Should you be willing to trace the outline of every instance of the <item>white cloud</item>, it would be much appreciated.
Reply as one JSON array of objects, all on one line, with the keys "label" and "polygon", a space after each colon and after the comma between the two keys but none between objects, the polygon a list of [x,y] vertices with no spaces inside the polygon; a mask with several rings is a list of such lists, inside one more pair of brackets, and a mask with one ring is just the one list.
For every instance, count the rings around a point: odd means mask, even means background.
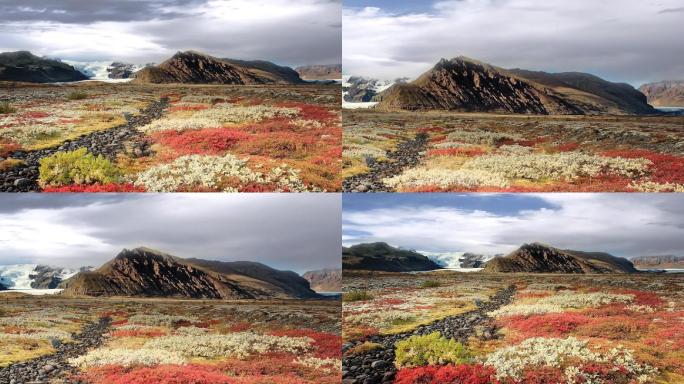
[{"label": "white cloud", "polygon": [[599,2],[588,0],[569,1],[517,0],[459,0],[438,2],[426,12],[394,14],[375,8],[357,9],[347,8],[343,9],[343,63],[345,73],[388,79],[406,76],[415,77],[427,70],[442,57],[449,58],[461,55],[472,57],[500,66],[551,71],[581,71],[594,73],[613,81],[624,81],[637,85],[642,82],[672,78],[684,78],[684,48],[679,37],[684,31],[680,12],[661,12],[681,7],[681,0],[663,0],[645,2],[641,0],[611,0]]},{"label": "white cloud", "polygon": [[344,245],[349,245],[361,242],[384,241],[394,245],[433,252],[472,252],[488,254],[508,253],[524,243],[541,242],[557,247],[589,251],[608,251],[620,256],[630,256],[653,254],[684,254],[684,246],[681,241],[684,236],[684,210],[680,208],[684,198],[674,195],[667,196],[606,194],[543,194],[535,196],[559,208],[553,209],[545,208],[522,211],[517,214],[502,215],[493,212],[462,210],[452,207],[414,207],[400,206],[362,211],[344,211],[343,216]]}]

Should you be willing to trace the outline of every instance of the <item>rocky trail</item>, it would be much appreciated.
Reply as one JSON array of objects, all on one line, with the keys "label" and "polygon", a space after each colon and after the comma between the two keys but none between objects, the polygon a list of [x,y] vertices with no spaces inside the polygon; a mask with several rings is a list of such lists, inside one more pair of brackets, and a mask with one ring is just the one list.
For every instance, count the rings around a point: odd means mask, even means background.
[{"label": "rocky trail", "polygon": [[149,154],[149,143],[143,139],[143,134],[136,128],[146,125],[162,116],[168,104],[167,97],[154,102],[138,115],[134,116],[126,115],[126,123],[110,129],[90,133],[73,140],[66,141],[55,147],[32,151],[17,151],[11,154],[11,158],[22,160],[25,164],[0,173],[0,192],[26,192],[41,191],[38,184],[39,170],[39,160],[58,152],[70,151],[85,147],[95,155],[101,155],[114,160],[117,154],[125,152],[135,157],[141,157]]},{"label": "rocky trail", "polygon": [[73,342],[65,343],[53,342],[56,352],[52,354],[0,368],[0,384],[45,384],[50,383],[79,384],[78,380],[69,379],[70,376],[76,373],[76,369],[68,364],[68,359],[83,355],[88,351],[101,345],[104,339],[104,333],[108,331],[111,324],[111,318],[100,318],[98,323],[86,325],[81,332],[73,336]]},{"label": "rocky trail", "polygon": [[387,152],[387,161],[378,162],[373,159],[367,159],[367,164],[370,169],[369,172],[348,178],[343,181],[343,192],[391,192],[391,189],[384,185],[382,179],[400,174],[404,169],[414,167],[418,165],[422,157],[421,152],[424,151],[428,143],[428,134],[421,133],[416,135],[415,138],[403,141],[399,143],[396,150]]},{"label": "rocky trail", "polygon": [[[511,301],[515,288],[511,286],[498,292],[486,302],[477,302],[478,309],[447,318],[436,322],[418,327],[414,331],[393,335],[375,335],[368,337],[365,341],[380,344],[380,348],[363,353],[343,357],[343,384],[376,384],[393,382],[396,371],[394,364],[395,352],[395,344],[399,341],[415,335],[425,335],[439,331],[444,338],[452,338],[466,345],[469,337],[476,336],[486,339],[496,338],[496,328],[487,313],[495,310]],[[344,352],[363,342],[359,341],[347,343],[343,347]]]}]

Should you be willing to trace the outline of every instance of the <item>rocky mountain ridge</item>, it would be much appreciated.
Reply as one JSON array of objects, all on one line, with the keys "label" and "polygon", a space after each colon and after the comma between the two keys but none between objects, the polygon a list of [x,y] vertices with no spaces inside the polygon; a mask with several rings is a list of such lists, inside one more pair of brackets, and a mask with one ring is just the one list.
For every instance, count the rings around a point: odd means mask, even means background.
[{"label": "rocky mountain ridge", "polygon": [[544,273],[585,274],[590,273],[633,273],[637,271],[629,260],[601,252],[586,252],[570,250],[563,250],[539,243],[523,244],[520,248],[505,256],[492,259],[485,264],[483,272],[499,272]]},{"label": "rocky mountain ridge", "polygon": [[342,270],[338,268],[324,269],[305,272],[302,276],[309,282],[312,289],[318,292],[342,292]]},{"label": "rocky mountain ridge", "polygon": [[387,110],[444,110],[466,112],[477,112],[554,115],[585,114],[656,114],[656,110],[648,104],[645,95],[626,84],[612,83],[592,75],[583,73],[550,73],[517,69],[508,70],[462,56],[448,60],[443,58],[431,69],[412,82],[405,84],[398,84],[387,90],[376,108]]},{"label": "rocky mountain ridge", "polygon": [[63,82],[79,81],[88,79],[88,77],[70,65],[58,60],[39,57],[27,51],[18,51],[14,52],[6,52],[0,53],[0,81],[10,81],[40,83]]},{"label": "rocky mountain ridge", "polygon": [[647,98],[650,104],[657,107],[684,107],[684,80],[675,80],[671,81],[664,81],[645,84],[639,87],[639,89]]},{"label": "rocky mountain ridge", "polygon": [[342,64],[328,64],[326,65],[307,65],[296,67],[295,70],[299,75],[302,79],[309,80],[323,80],[340,79],[342,76]]},{"label": "rocky mountain ridge", "polygon": [[347,269],[354,270],[368,270],[394,272],[427,271],[441,269],[441,267],[427,257],[415,251],[402,249],[393,247],[386,243],[382,242],[374,243],[359,244],[349,247],[344,247],[342,256],[343,270]]},{"label": "rocky mountain ridge", "polygon": [[279,271],[262,264],[253,262],[227,262],[196,259],[184,259],[144,247],[129,250],[124,248],[116,257],[92,272],[82,272],[63,282],[59,287],[65,289],[61,294],[79,296],[128,296],[221,299],[272,299],[317,298],[317,294],[311,290],[307,281],[292,271]]},{"label": "rocky mountain ridge", "polygon": [[658,256],[641,256],[632,258],[631,261],[637,268],[644,269],[684,269],[684,256],[666,255],[660,255]]}]

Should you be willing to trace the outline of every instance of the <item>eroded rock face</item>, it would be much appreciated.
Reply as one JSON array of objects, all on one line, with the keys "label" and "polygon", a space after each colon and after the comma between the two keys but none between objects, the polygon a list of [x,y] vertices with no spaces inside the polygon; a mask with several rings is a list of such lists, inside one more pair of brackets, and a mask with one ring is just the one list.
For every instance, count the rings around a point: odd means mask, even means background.
[{"label": "eroded rock face", "polygon": [[386,243],[379,242],[379,243],[358,244],[347,248],[343,248],[343,269],[358,270],[369,270],[395,272],[426,271],[441,269],[441,267],[427,257],[415,251],[396,248],[391,246]]},{"label": "eroded rock face", "polygon": [[295,69],[301,77],[301,78],[309,80],[319,80],[340,79],[342,75],[342,68],[341,64],[331,64],[327,65],[312,65],[300,66]]},{"label": "eroded rock face", "polygon": [[559,273],[574,274],[597,273],[631,273],[637,271],[630,262],[623,258],[618,258],[605,253],[593,253],[558,249],[539,243],[525,244],[515,251],[504,257],[498,257],[486,262],[484,272],[512,272],[535,273]]},{"label": "eroded rock face", "polygon": [[74,68],[74,67],[61,61],[43,58],[34,55],[27,51],[18,51],[0,53],[0,81],[12,81],[41,83],[78,81],[88,79],[88,77]]},{"label": "eroded rock face", "polygon": [[660,268],[665,269],[671,268],[672,269],[680,269],[684,268],[684,256],[663,255],[661,256],[643,256],[632,258],[631,260],[637,268],[648,269]]},{"label": "eroded rock face", "polygon": [[567,73],[553,74],[520,70],[507,70],[464,57],[458,57],[449,60],[443,59],[430,70],[411,83],[395,85],[386,92],[377,108],[388,110],[398,109],[407,110],[446,110],[468,112],[486,112],[528,114],[642,114],[655,113],[654,109],[647,104],[644,96],[638,91],[626,84],[611,83],[592,75],[579,73]]},{"label": "eroded rock face", "polygon": [[157,66],[143,68],[135,74],[135,83],[183,83],[206,84],[237,84],[241,85],[264,84],[289,84],[303,82],[294,70],[263,61],[246,61],[226,59],[221,59],[195,52],[189,51],[187,52],[179,52],[169,59]]},{"label": "eroded rock face", "polygon": [[129,64],[118,62],[113,62],[107,69],[108,74],[108,78],[113,79],[128,79],[133,77],[134,72],[135,68],[133,64]]},{"label": "eroded rock face", "polygon": [[639,89],[647,98],[649,103],[654,106],[661,107],[684,107],[684,80],[680,80],[676,81],[664,81],[642,85]]},{"label": "eroded rock face", "polygon": [[302,276],[309,282],[312,289],[318,292],[341,292],[342,280],[342,269],[321,269],[323,270],[308,271]]}]

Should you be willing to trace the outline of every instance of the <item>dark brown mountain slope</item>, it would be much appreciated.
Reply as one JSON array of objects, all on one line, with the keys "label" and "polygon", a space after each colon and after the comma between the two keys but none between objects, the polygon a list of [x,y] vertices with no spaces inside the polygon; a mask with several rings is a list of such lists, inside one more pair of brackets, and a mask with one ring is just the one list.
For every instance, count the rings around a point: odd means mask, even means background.
[{"label": "dark brown mountain slope", "polygon": [[[60,285],[65,295],[108,296],[133,296],[235,299],[292,298],[312,298],[318,296],[308,288],[308,282],[302,278],[295,278],[292,272],[281,272],[257,263],[250,276],[223,266],[230,263],[216,262],[197,259],[183,259],[154,250],[142,247],[131,250],[125,249],[114,258],[95,271],[89,272],[82,272],[65,281]],[[279,280],[281,284],[274,284],[269,281]],[[291,288],[286,283],[292,283]]]},{"label": "dark brown mountain slope", "polygon": [[389,110],[397,109],[412,110],[447,110],[467,112],[485,112],[531,114],[634,114],[655,113],[654,109],[647,104],[644,96],[628,85],[611,83],[591,75],[575,73],[555,74],[517,70],[507,70],[464,57],[458,57],[450,60],[442,59],[430,70],[411,83],[405,84],[398,84],[386,91],[377,108]]},{"label": "dark brown mountain slope", "polygon": [[135,74],[134,83],[183,83],[206,84],[235,84],[242,85],[265,84],[291,84],[303,82],[293,70],[264,61],[246,61],[216,58],[211,56],[191,51],[177,53],[172,57],[157,66],[143,68]]},{"label": "dark brown mountain slope", "polygon": [[310,284],[312,289],[318,292],[341,292],[342,280],[342,269],[321,269],[323,270],[308,271],[303,276]]},{"label": "dark brown mountain slope", "polygon": [[358,244],[347,248],[343,248],[343,270],[369,270],[395,272],[426,271],[441,269],[441,267],[425,256],[414,251],[401,249],[392,247],[386,243],[378,242],[379,243]]},{"label": "dark brown mountain slope", "polygon": [[27,51],[18,51],[0,53],[0,81],[12,81],[41,83],[78,81],[87,79],[89,78],[77,70],[72,66],[57,60],[47,59],[36,56]]},{"label": "dark brown mountain slope", "polygon": [[615,257],[606,253],[595,252],[597,253],[557,249],[540,243],[525,244],[515,251],[504,257],[498,257],[486,262],[483,272],[513,272],[536,273],[560,273],[575,274],[598,273],[631,273],[637,271],[628,260]]},{"label": "dark brown mountain slope", "polygon": [[647,97],[650,104],[657,107],[684,107],[684,80],[677,81],[665,81],[646,84],[642,85],[639,89]]}]

